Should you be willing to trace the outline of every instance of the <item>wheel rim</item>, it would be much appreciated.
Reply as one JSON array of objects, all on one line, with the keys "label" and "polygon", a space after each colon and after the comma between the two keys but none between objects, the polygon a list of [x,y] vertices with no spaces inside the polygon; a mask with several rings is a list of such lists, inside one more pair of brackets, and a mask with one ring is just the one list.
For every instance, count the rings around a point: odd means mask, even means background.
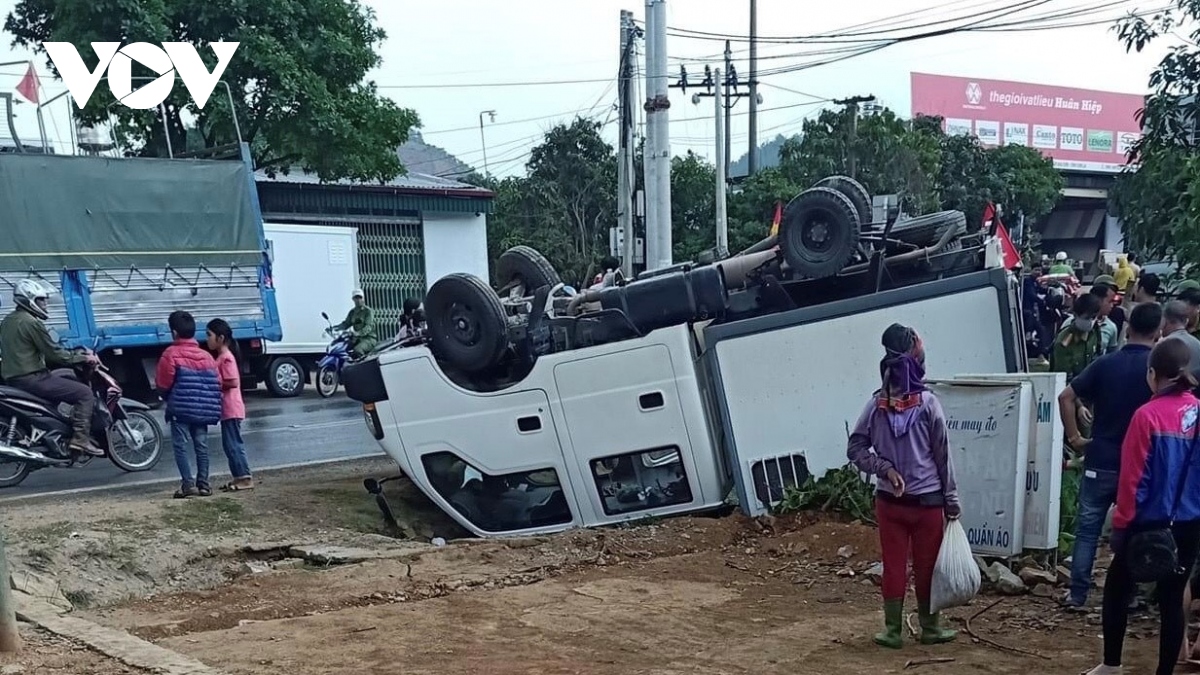
[{"label": "wheel rim", "polygon": [[134,471],[148,468],[154,464],[160,450],[162,440],[158,426],[143,414],[135,412],[129,413],[126,422],[135,438],[140,435],[142,442],[140,447],[133,448],[121,433],[120,429],[113,428],[109,430],[110,452],[127,468]]},{"label": "wheel rim", "polygon": [[814,218],[802,229],[802,243],[807,250],[822,254],[828,253],[832,247],[833,239],[830,226],[824,219]]},{"label": "wheel rim", "polygon": [[451,339],[463,346],[471,347],[479,342],[481,331],[481,327],[473,309],[460,303],[454,303],[448,312],[450,335]]},{"label": "wheel rim", "polygon": [[285,392],[294,392],[298,387],[301,377],[299,370],[296,366],[290,363],[282,363],[276,369],[275,380],[280,389]]},{"label": "wheel rim", "polygon": [[[0,459],[0,481],[9,481],[14,480],[26,470],[26,462]],[[6,439],[9,432],[9,424],[6,422],[0,422],[0,440]]]},{"label": "wheel rim", "polygon": [[322,394],[332,394],[338,388],[338,377],[336,372],[331,369],[324,369],[319,373],[318,380],[318,386]]}]

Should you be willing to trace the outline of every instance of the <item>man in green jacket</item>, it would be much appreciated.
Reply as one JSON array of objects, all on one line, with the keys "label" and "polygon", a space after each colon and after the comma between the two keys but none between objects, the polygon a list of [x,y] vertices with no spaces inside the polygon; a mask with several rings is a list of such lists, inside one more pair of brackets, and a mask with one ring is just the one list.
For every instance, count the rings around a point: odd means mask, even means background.
[{"label": "man in green jacket", "polygon": [[98,364],[99,358],[90,353],[75,353],[64,349],[55,342],[44,323],[48,315],[48,299],[52,289],[34,279],[22,279],[15,284],[13,296],[17,308],[0,323],[0,376],[6,384],[52,403],[67,403],[73,407],[71,418],[73,434],[68,447],[73,451],[95,456],[105,454],[91,442],[91,423],[95,400],[90,387],[78,380],[53,374],[50,369],[85,363]]},{"label": "man in green jacket", "polygon": [[355,289],[352,294],[354,306],[347,315],[345,320],[332,328],[337,331],[350,329],[352,337],[351,352],[357,358],[361,358],[371,353],[377,343],[376,323],[373,309],[366,305],[363,289]]}]

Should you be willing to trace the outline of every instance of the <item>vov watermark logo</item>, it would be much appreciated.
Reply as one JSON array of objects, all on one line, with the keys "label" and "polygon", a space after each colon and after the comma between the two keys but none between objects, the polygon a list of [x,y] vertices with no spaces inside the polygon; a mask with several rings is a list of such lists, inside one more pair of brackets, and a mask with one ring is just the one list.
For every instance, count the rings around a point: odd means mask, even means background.
[{"label": "vov watermark logo", "polygon": [[[160,46],[144,42],[135,42],[123,46],[118,42],[94,42],[90,44],[99,60],[95,71],[89,71],[74,45],[66,42],[45,42],[43,45],[78,107],[84,109],[107,70],[110,91],[119,102],[131,109],[153,109],[163,103],[172,92],[177,72],[199,110],[203,109],[240,44],[236,42],[214,42],[208,44],[218,58],[215,68],[210,72],[193,45],[182,42],[165,42]],[[135,61],[160,76],[134,91],[132,65]]]}]

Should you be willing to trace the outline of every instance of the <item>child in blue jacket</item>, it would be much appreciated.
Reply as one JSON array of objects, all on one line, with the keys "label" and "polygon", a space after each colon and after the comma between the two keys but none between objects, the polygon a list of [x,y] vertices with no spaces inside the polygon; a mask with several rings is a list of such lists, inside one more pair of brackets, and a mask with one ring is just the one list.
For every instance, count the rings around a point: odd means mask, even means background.
[{"label": "child in blue jacket", "polygon": [[[174,341],[162,354],[156,369],[156,386],[161,392],[166,403],[166,416],[171,428],[173,452],[182,480],[180,488],[174,494],[174,498],[205,497],[213,495],[209,479],[208,426],[220,422],[222,409],[221,384],[216,363],[213,357],[201,348],[195,337],[196,323],[193,315],[184,311],[175,311],[169,317],[168,322]],[[187,452],[187,444],[190,439],[196,458],[196,472],[193,477]]]}]

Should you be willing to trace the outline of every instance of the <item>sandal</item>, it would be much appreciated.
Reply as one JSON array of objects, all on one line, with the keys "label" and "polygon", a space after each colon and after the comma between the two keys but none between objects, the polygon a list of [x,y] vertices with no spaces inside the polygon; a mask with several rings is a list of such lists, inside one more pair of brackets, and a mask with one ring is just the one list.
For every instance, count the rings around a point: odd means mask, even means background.
[{"label": "sandal", "polygon": [[203,497],[212,497],[213,493],[210,487],[202,487],[197,490],[198,496]]},{"label": "sandal", "polygon": [[220,490],[224,492],[232,492],[252,490],[254,489],[254,483],[252,478],[247,478],[243,479],[236,479],[221,486]]},{"label": "sandal", "polygon": [[197,488],[191,487],[177,489],[173,494],[173,499],[186,499],[200,494]]}]

